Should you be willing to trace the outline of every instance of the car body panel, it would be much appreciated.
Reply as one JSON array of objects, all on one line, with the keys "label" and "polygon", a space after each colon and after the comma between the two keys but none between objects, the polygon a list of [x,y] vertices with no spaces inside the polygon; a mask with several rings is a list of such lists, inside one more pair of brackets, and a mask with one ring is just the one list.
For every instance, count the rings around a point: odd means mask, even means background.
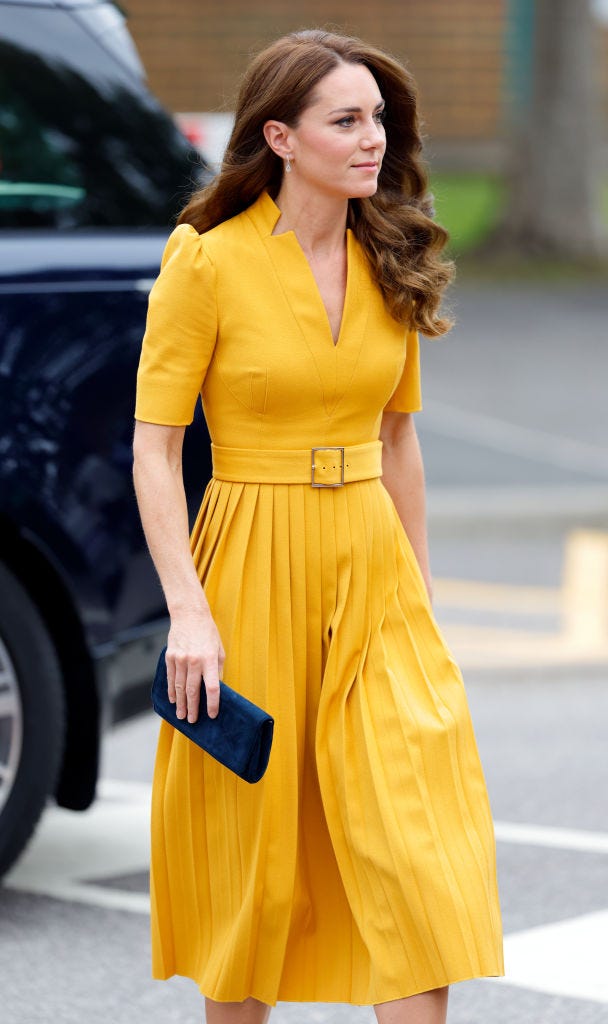
[{"label": "car body panel", "polygon": [[[7,545],[18,535],[52,570],[70,600],[94,668],[105,719],[115,719],[128,689],[151,677],[166,618],[164,598],[143,537],[132,484],[131,453],[136,371],[145,324],[148,292],[158,272],[163,248],[178,211],[194,188],[210,178],[209,170],[147,88],[138,56],[118,9],[107,3],[4,3],[0,1],[0,87],[4,94],[0,131],[0,522]],[[211,471],[208,438],[200,407],[184,445],[184,471],[190,508],[193,515]]]}]

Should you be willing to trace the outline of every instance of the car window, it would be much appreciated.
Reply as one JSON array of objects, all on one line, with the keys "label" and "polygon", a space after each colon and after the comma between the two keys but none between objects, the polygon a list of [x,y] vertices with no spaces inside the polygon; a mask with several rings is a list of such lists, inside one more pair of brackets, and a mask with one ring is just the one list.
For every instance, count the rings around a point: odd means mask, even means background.
[{"label": "car window", "polygon": [[135,74],[133,56],[126,48],[124,61],[120,59],[120,37],[112,35],[112,23],[106,18],[96,37],[95,8],[91,12],[92,22],[82,10],[77,17],[65,9],[3,6],[0,44],[0,228],[55,227],[66,229],[88,227],[168,227],[192,190],[207,176],[203,162]]}]

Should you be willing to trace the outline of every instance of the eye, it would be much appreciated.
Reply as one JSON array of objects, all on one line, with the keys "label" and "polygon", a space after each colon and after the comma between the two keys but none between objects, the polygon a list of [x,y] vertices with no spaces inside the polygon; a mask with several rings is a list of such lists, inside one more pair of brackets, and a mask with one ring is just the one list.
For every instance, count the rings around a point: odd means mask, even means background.
[{"label": "eye", "polygon": [[380,124],[384,123],[386,116],[386,109],[384,108],[378,111],[374,114],[374,118],[376,122]]},{"label": "eye", "polygon": [[338,126],[345,127],[350,127],[354,122],[354,118],[351,114],[335,122]]}]

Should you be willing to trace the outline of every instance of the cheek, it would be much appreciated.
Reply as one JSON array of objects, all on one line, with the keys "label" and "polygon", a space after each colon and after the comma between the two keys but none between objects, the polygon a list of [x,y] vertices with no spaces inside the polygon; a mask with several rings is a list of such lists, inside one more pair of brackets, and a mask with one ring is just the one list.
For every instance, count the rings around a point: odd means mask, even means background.
[{"label": "cheek", "polygon": [[315,132],[310,131],[302,139],[307,156],[313,160],[329,160],[333,159],[340,160],[348,157],[352,149],[352,143],[345,137],[339,136],[332,132],[325,132],[320,130]]}]

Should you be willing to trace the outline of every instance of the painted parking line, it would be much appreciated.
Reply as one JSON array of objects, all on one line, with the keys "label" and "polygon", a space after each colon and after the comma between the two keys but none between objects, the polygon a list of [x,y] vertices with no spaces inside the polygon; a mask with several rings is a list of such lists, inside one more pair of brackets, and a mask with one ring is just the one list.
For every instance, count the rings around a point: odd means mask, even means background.
[{"label": "painted parking line", "polygon": [[558,996],[576,998],[608,1004],[608,972],[606,964],[606,951],[608,947],[608,909],[512,934],[505,937],[505,956],[506,976],[493,982],[517,986]]},{"label": "painted parking line", "polygon": [[[434,581],[436,613],[447,641],[463,671],[473,668],[521,668],[539,666],[577,665],[608,666],[608,532],[604,530],[577,529],[570,532],[565,542],[561,586],[552,588],[536,586],[439,578]],[[498,613],[509,625],[492,623]],[[547,618],[555,620],[552,629],[547,629]],[[458,621],[452,620],[455,611]]]},{"label": "painted parking line", "polygon": [[568,850],[580,852],[608,854],[608,833],[585,830],[580,830],[542,826],[524,823],[514,823],[495,821],[495,832],[497,841],[507,843],[530,846],[548,847],[554,849]]},{"label": "painted parking line", "polygon": [[151,789],[149,785],[103,779],[99,788],[99,797],[88,811],[76,813],[54,806],[48,808],[32,841],[17,864],[4,879],[5,886],[16,890],[94,906],[145,914],[149,914],[149,899],[147,893],[130,892],[89,881],[147,872],[150,857],[149,822]]},{"label": "painted parking line", "polygon": [[465,674],[468,670],[505,671],[517,672],[537,668],[588,666],[604,670],[608,665],[608,641],[585,646],[575,642],[565,633],[500,628],[467,624],[463,625],[442,621],[442,615],[437,615],[443,635],[459,666]]},{"label": "painted parking line", "polygon": [[562,597],[559,588],[536,585],[522,585],[455,578],[435,577],[433,581],[433,595],[435,603],[445,607],[466,611],[515,612],[520,615],[533,616],[559,616],[562,608]]}]

